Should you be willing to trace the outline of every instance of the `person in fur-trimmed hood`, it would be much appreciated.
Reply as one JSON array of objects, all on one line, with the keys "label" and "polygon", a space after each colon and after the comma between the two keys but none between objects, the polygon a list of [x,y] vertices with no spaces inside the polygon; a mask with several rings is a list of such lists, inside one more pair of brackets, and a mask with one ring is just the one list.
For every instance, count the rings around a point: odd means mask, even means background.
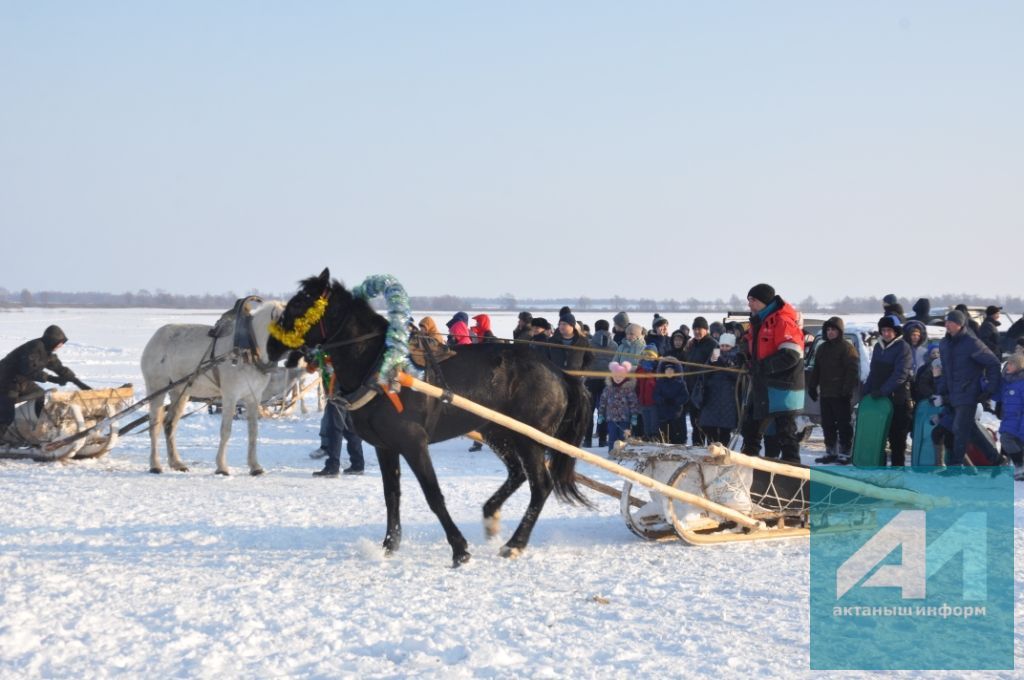
[{"label": "person in fur-trimmed hood", "polygon": [[828,319],[822,326],[823,341],[814,354],[814,365],[808,377],[807,396],[820,403],[826,454],[814,462],[822,463],[848,462],[852,446],[853,433],[852,418],[852,400],[854,392],[859,384],[859,361],[855,348],[844,338],[845,324],[841,318],[835,316]]},{"label": "person in fur-trimmed hood", "polygon": [[804,406],[803,332],[800,314],[794,307],[782,299],[769,284],[762,283],[751,287],[747,299],[750,312],[750,330],[747,337],[747,348],[750,359],[751,395],[741,428],[743,435],[742,453],[754,456],[760,455],[762,437],[770,424],[774,423],[783,461],[799,464],[799,440],[796,429],[795,416]]}]

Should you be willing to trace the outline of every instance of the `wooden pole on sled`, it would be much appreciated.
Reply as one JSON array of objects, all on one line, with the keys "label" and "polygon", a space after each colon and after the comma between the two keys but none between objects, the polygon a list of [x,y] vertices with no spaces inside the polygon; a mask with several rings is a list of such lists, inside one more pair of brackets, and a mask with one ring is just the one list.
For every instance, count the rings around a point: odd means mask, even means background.
[{"label": "wooden pole on sled", "polygon": [[[621,501],[622,495],[620,491],[610,486],[588,477],[577,472],[573,475],[577,482],[586,487]],[[469,439],[482,444],[486,443],[481,435],[476,431],[472,431],[464,435]],[[630,495],[629,502],[633,507],[644,507],[647,503]]]},{"label": "wooden pole on sled", "polygon": [[[828,486],[844,490],[861,496],[919,507],[931,507],[948,504],[947,500],[930,496],[906,489],[884,487],[815,469],[814,473],[815,481],[820,481]],[[807,481],[811,481],[811,469],[777,462],[732,451],[721,444],[714,443],[708,445],[707,449],[714,457],[726,459],[729,463]]]},{"label": "wooden pole on sled", "polygon": [[549,448],[589,463],[652,490],[679,501],[700,507],[727,520],[752,530],[760,529],[763,524],[733,509],[696,495],[677,489],[550,436],[526,424],[481,405],[417,379],[401,371],[398,375],[398,381],[401,385],[446,402],[532,439]]}]

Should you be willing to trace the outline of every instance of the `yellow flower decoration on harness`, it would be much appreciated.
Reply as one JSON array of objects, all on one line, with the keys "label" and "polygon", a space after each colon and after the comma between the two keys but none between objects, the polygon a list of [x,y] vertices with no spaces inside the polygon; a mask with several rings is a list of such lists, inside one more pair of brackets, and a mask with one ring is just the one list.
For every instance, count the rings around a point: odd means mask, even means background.
[{"label": "yellow flower decoration on harness", "polygon": [[269,334],[289,348],[295,349],[303,346],[305,336],[311,327],[320,321],[325,313],[329,301],[325,298],[321,297],[300,317],[296,319],[293,325],[293,330],[289,331],[284,330],[276,320],[269,325]]}]

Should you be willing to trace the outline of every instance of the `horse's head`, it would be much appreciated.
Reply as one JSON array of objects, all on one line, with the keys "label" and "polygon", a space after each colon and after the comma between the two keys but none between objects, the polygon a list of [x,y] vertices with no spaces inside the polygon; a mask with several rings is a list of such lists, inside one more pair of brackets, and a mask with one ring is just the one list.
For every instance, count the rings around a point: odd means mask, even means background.
[{"label": "horse's head", "polygon": [[332,287],[329,269],[325,268],[319,276],[308,278],[300,282],[300,289],[285,305],[283,313],[270,327],[272,347],[271,353],[277,352],[279,357],[289,349],[295,349],[305,346],[314,346],[324,341],[323,330],[317,325],[325,315]]}]

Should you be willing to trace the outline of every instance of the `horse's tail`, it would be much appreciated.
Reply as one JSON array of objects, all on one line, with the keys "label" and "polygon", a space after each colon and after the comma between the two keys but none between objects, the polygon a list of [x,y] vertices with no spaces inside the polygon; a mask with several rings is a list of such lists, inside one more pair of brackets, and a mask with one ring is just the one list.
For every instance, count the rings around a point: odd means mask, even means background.
[{"label": "horse's tail", "polygon": [[[566,411],[555,437],[573,446],[579,446],[585,435],[589,420],[588,412],[591,407],[589,391],[585,389],[583,381],[576,377],[563,374],[563,379],[567,388],[568,400]],[[554,492],[558,499],[571,504],[577,503],[591,508],[591,503],[582,495],[575,482],[575,472],[576,458],[553,450],[550,468],[550,472],[554,482]]]}]

